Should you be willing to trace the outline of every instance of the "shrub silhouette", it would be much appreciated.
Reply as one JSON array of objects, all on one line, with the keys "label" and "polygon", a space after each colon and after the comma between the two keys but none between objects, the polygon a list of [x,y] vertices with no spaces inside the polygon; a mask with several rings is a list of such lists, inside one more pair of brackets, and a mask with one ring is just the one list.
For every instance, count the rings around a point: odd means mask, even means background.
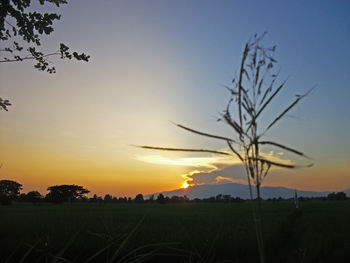
[{"label": "shrub silhouette", "polygon": [[144,202],[144,198],[142,194],[137,194],[134,200],[136,203],[143,203]]},{"label": "shrub silhouette", "polygon": [[18,197],[21,189],[22,189],[22,185],[20,183],[10,180],[1,180],[0,183],[0,201],[2,205],[10,205],[13,200],[17,197]]},{"label": "shrub silhouette", "polygon": [[333,192],[333,193],[328,194],[327,199],[332,200],[347,200],[347,198],[346,193],[342,192],[336,192],[338,193]]}]

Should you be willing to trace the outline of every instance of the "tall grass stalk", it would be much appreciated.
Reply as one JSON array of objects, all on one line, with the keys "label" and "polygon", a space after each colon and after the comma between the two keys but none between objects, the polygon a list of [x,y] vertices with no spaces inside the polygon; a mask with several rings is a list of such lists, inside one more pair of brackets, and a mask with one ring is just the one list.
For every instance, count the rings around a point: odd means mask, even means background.
[{"label": "tall grass stalk", "polygon": [[[261,263],[265,263],[261,199],[261,184],[272,166],[287,168],[296,168],[296,165],[271,160],[263,155],[261,151],[261,146],[266,146],[275,147],[292,153],[305,158],[309,158],[300,151],[284,145],[278,142],[263,140],[264,135],[293,108],[301,100],[307,96],[311,90],[304,94],[297,96],[290,104],[286,106],[274,117],[270,123],[262,123],[262,115],[272,100],[276,98],[285,85],[286,80],[276,86],[279,71],[276,67],[277,60],[275,58],[275,54],[276,46],[266,48],[261,44],[266,32],[260,35],[256,35],[245,44],[238,74],[232,81],[231,86],[225,86],[229,93],[229,99],[227,104],[218,121],[222,121],[232,128],[235,137],[231,138],[223,136],[211,134],[193,129],[179,124],[174,124],[179,127],[195,134],[225,141],[231,152],[202,149],[170,148],[165,147],[143,146],[137,146],[146,149],[173,151],[205,152],[226,155],[230,155],[239,159],[245,167],[251,200],[256,200],[256,208],[253,204],[253,216],[260,260]],[[256,193],[256,199],[254,198],[253,187],[255,187]]]},{"label": "tall grass stalk", "polygon": [[[90,251],[92,255],[86,259],[78,257],[82,255],[79,255],[74,258],[74,254],[72,249],[79,236],[79,234],[83,232],[80,230],[75,233],[65,242],[63,247],[57,252],[44,246],[44,248],[40,247],[41,240],[36,241],[34,244],[25,244],[27,248],[19,260],[14,257],[16,252],[23,253],[18,250],[22,248],[22,243],[20,243],[4,262],[10,263],[11,262],[21,263],[28,262],[43,262],[47,263],[66,262],[95,262],[118,263],[122,263],[131,262],[136,263],[149,262],[157,257],[172,258],[176,257],[180,259],[190,258],[194,254],[190,251],[176,247],[180,244],[179,243],[169,242],[160,242],[141,245],[134,248],[131,246],[133,239],[143,223],[145,217],[143,217],[126,235],[119,243],[116,238],[106,238],[104,236],[111,237],[109,233],[103,234],[94,233],[95,236],[108,243],[96,251]],[[93,232],[87,231],[88,234]]]}]

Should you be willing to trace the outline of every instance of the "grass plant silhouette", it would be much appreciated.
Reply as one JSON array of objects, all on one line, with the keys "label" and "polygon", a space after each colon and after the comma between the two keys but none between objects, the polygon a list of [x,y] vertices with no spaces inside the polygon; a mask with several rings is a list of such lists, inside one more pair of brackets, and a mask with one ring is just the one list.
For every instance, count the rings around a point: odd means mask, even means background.
[{"label": "grass plant silhouette", "polygon": [[[264,179],[272,166],[287,168],[295,168],[301,166],[270,160],[261,154],[261,147],[266,145],[279,148],[305,158],[309,158],[302,152],[277,142],[271,141],[263,140],[264,135],[293,108],[304,98],[310,93],[312,89],[301,95],[296,95],[296,98],[288,105],[267,125],[262,125],[261,117],[269,104],[273,101],[283,88],[287,80],[276,86],[279,71],[276,67],[277,60],[274,58],[275,54],[276,46],[266,48],[261,44],[266,32],[260,35],[255,34],[253,38],[246,43],[243,52],[238,75],[232,81],[232,86],[224,86],[229,92],[229,99],[225,109],[218,120],[224,122],[232,128],[236,138],[231,138],[219,135],[215,135],[200,131],[174,123],[178,127],[199,135],[225,141],[231,152],[202,149],[170,148],[165,147],[143,146],[137,146],[144,149],[171,151],[204,152],[235,156],[242,162],[245,168],[250,193],[250,197],[252,201],[256,200],[257,208],[253,207],[253,215],[260,260],[261,263],[265,262],[263,233],[262,228],[262,220],[261,197],[260,187]],[[254,199],[252,186],[255,186],[257,199]],[[309,168],[312,164],[304,165]]]}]

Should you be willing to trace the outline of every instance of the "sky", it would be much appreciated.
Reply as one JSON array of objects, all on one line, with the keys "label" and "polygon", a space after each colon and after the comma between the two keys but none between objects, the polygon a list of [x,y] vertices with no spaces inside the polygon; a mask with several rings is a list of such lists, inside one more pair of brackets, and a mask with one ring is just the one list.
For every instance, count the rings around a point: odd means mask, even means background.
[{"label": "sky", "polygon": [[[234,182],[246,182],[240,169],[224,169],[239,164],[237,159],[207,154],[154,151],[136,148],[131,145],[148,145],[170,147],[207,148],[215,150],[227,150],[224,143],[192,134],[175,126],[173,122],[211,133],[233,136],[233,131],[223,123],[216,120],[225,107],[229,97],[224,85],[229,85],[237,72],[245,43],[256,33],[268,32],[264,39],[265,46],[277,45],[276,56],[280,69],[279,83],[288,78],[285,88],[268,110],[266,121],[280,111],[298,95],[314,87],[313,91],[270,131],[266,138],[297,148],[313,158],[314,167],[292,170],[274,169],[264,182],[264,185],[283,186],[305,190],[325,190],[336,191],[350,188],[350,126],[349,122],[350,74],[350,3],[346,1],[110,1],[76,0],[60,7],[34,5],[32,9],[61,13],[61,20],[54,24],[55,31],[41,42],[45,52],[55,51],[61,42],[76,50],[92,56],[88,63],[52,59],[58,73],[52,75],[34,70],[32,62],[0,63],[0,95],[13,103],[8,112],[0,111],[0,179],[10,179],[22,183],[25,191],[38,190],[45,195],[47,186],[61,184],[79,184],[100,195],[108,193],[117,196],[134,196],[139,193],[147,194],[181,188],[186,181],[191,184]],[[296,162],[294,157],[278,150],[265,149],[266,156],[292,163]]]}]

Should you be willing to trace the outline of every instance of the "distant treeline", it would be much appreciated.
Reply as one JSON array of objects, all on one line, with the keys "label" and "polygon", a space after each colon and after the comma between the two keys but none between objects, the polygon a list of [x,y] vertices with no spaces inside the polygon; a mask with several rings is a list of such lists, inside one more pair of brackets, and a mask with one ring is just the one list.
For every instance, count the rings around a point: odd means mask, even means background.
[{"label": "distant treeline", "polygon": [[[37,191],[31,191],[27,193],[20,193],[22,186],[21,184],[10,180],[0,180],[0,201],[2,205],[11,204],[12,201],[23,202],[29,202],[35,204],[46,202],[60,204],[69,202],[92,203],[106,204],[115,203],[157,203],[161,204],[176,203],[197,203],[201,202],[206,203],[237,203],[247,201],[238,197],[233,197],[230,195],[224,195],[220,194],[208,198],[198,199],[200,198],[190,199],[186,196],[173,196],[171,197],[165,196],[161,193],[156,196],[152,195],[146,198],[141,194],[137,194],[135,198],[129,197],[117,197],[107,194],[103,197],[95,194],[90,198],[86,196],[90,191],[82,186],[76,185],[59,185],[51,186],[47,188],[48,193],[44,196]],[[344,192],[334,192],[325,197],[313,197],[311,198],[299,197],[297,201],[318,200],[345,200],[349,199]],[[271,198],[263,200],[268,202],[295,201],[294,198],[285,199],[280,197],[278,198]]]}]

